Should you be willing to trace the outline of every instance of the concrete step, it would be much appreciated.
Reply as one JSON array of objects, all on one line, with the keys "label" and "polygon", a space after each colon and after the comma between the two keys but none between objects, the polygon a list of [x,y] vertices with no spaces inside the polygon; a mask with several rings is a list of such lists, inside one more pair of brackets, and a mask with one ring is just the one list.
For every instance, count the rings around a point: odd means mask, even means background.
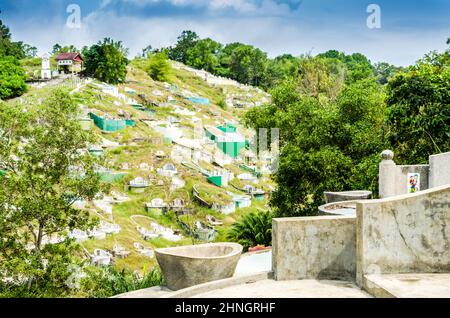
[{"label": "concrete step", "polygon": [[380,298],[450,298],[450,274],[426,274],[413,273],[409,274],[394,274],[372,275],[368,275],[364,276],[366,291],[375,297]]}]

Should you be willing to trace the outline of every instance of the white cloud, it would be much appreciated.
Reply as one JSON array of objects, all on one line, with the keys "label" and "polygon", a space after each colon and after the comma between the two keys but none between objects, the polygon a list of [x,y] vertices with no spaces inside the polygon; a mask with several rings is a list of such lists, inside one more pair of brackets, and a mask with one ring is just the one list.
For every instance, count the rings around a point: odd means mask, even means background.
[{"label": "white cloud", "polygon": [[110,3],[111,5],[112,0],[101,0],[100,7],[100,8],[104,8],[108,6]]},{"label": "white cloud", "polygon": [[[116,0],[142,8],[149,5],[160,3],[168,3],[177,7],[184,7],[205,8],[216,13],[222,11],[220,10],[232,9],[239,13],[244,14],[250,13],[253,14],[288,14],[292,11],[289,6],[290,3],[297,5],[304,0],[287,0],[283,1],[267,0]],[[114,0],[101,0],[107,5],[112,4]]]}]

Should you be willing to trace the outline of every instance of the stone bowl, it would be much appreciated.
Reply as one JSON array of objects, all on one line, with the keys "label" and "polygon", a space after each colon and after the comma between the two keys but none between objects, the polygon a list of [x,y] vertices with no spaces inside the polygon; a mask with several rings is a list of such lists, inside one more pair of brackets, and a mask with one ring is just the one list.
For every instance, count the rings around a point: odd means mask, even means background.
[{"label": "stone bowl", "polygon": [[211,243],[206,244],[187,246],[159,249],[155,250],[156,257],[166,281],[168,288],[174,291],[201,284],[217,280],[229,278],[233,276],[238,262],[242,253],[243,248],[240,244],[232,243]]},{"label": "stone bowl", "polygon": [[355,216],[356,218],[356,205],[358,201],[341,201],[343,202],[338,202],[330,203],[320,206],[319,209],[321,215],[332,215],[351,216]]},{"label": "stone bowl", "polygon": [[326,203],[330,203],[348,201],[362,200],[371,199],[372,195],[372,191],[348,191],[344,192],[324,192],[325,200]]}]

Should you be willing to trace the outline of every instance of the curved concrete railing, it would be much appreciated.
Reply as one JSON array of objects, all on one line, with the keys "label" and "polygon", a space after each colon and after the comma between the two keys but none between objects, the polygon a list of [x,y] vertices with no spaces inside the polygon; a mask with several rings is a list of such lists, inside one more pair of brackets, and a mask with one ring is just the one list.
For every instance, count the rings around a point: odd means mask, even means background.
[{"label": "curved concrete railing", "polygon": [[232,243],[213,243],[207,244],[160,249],[155,251],[157,259],[167,283],[167,286],[172,290],[178,290],[212,281],[228,278],[233,276],[243,248],[240,244]]},{"label": "curved concrete railing", "polygon": [[450,185],[446,185],[413,194],[399,196],[380,200],[362,201],[357,203],[357,220],[356,224],[357,234],[356,262],[357,266],[357,282],[361,287],[365,275],[376,274],[417,273],[443,273],[450,272]]}]

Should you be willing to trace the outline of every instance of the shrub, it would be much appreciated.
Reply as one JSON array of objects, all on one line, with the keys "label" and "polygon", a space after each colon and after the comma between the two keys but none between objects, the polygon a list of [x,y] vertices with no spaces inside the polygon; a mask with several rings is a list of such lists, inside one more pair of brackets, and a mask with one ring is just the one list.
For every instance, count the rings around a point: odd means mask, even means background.
[{"label": "shrub", "polygon": [[233,224],[227,235],[228,239],[243,245],[245,249],[259,245],[270,246],[272,243],[272,220],[273,216],[272,213],[260,211],[261,212],[254,212],[244,215],[237,223]]},{"label": "shrub", "polygon": [[17,60],[13,57],[0,57],[0,99],[6,99],[16,97],[22,95],[26,90],[25,78],[25,74],[24,70],[20,65]]},{"label": "shrub", "polygon": [[227,106],[226,101],[222,98],[218,101],[218,105],[221,109],[226,110],[227,108]]},{"label": "shrub", "polygon": [[148,61],[147,72],[152,79],[156,81],[165,82],[169,82],[171,77],[172,69],[167,57],[164,53],[156,53],[149,56]]},{"label": "shrub", "polygon": [[87,277],[83,280],[80,292],[86,297],[93,298],[106,298],[133,291],[158,286],[164,284],[164,279],[158,266],[149,271],[144,268],[144,273],[142,277],[137,273],[126,270],[119,270],[112,266],[107,266],[109,267],[97,268],[91,267],[87,269]]},{"label": "shrub", "polygon": [[129,61],[126,57],[128,52],[126,48],[124,48],[121,41],[116,42],[108,38],[107,38],[90,47],[83,50],[83,54],[85,58],[85,68],[84,73],[89,76],[92,76],[102,81],[112,84],[124,83],[127,73],[127,65]]}]

